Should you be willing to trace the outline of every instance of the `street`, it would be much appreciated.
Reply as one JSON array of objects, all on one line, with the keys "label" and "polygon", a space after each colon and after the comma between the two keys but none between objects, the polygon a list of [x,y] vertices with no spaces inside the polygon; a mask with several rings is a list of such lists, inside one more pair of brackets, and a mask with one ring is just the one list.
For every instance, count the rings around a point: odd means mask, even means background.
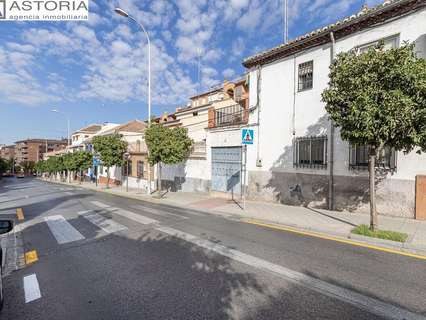
[{"label": "street", "polygon": [[[10,178],[0,184],[0,217],[15,219],[15,236],[21,239],[23,248],[11,248],[25,252],[37,251],[37,260],[18,267],[18,257],[8,251],[7,255],[18,270],[7,272],[4,279],[5,302],[0,319],[208,319],[426,319],[426,263],[422,260],[281,231],[268,229],[201,212],[143,202],[28,178],[17,180]],[[23,208],[24,221],[17,221],[16,208]]]}]

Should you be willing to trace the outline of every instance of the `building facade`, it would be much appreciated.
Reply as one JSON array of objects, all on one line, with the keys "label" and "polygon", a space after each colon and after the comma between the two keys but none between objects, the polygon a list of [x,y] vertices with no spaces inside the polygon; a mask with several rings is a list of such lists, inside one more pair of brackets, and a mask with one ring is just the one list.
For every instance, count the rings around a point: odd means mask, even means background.
[{"label": "building facade", "polygon": [[0,158],[4,159],[5,160],[9,160],[14,159],[15,155],[15,145],[5,145],[0,148]]},{"label": "building facade", "polygon": [[[421,57],[426,57],[426,2],[411,0],[387,1],[372,9],[364,8],[358,14],[303,36],[288,43],[246,59],[243,64],[249,69],[250,83],[250,107],[255,111],[250,114],[250,120],[256,133],[254,148],[248,148],[247,168],[248,194],[251,199],[274,201],[287,204],[363,212],[368,212],[368,146],[352,146],[341,139],[338,129],[332,127],[320,95],[328,85],[329,66],[336,54],[352,50],[363,51],[383,40],[386,48],[398,47],[405,41],[414,42],[416,53]],[[415,180],[417,175],[426,174],[426,155],[419,155],[414,152],[407,154],[387,149],[380,158],[379,164],[387,170],[378,178],[377,193],[378,213],[394,216],[414,217],[415,197]]]},{"label": "building facade", "polygon": [[38,139],[27,139],[15,143],[15,155],[16,163],[19,164],[29,161],[35,163],[43,159],[43,154],[49,152],[65,149],[68,143],[66,139],[64,140]]}]

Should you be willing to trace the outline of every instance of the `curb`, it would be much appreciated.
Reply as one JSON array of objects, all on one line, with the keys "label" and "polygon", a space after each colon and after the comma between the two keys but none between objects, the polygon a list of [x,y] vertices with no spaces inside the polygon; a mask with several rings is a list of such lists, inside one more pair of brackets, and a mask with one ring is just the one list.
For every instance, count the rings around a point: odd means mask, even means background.
[{"label": "curb", "polygon": [[[336,237],[342,240],[353,240],[362,243],[380,247],[384,249],[391,249],[399,251],[403,253],[407,253],[426,256],[426,247],[421,247],[415,246],[409,243],[402,243],[389,240],[375,238],[349,233],[340,233],[309,227],[304,227],[294,224],[285,224],[269,220],[263,220],[253,218],[253,219],[266,224],[273,224],[296,229],[302,231],[317,233],[321,235]],[[135,200],[143,201],[155,204],[161,204],[176,209],[181,210],[183,209],[196,211],[218,216],[218,215],[228,219],[236,220],[242,222],[251,217],[246,217],[236,214],[230,213],[226,213],[219,211],[185,207],[185,206],[172,203],[163,203],[164,200],[152,198],[147,196],[143,197],[130,194],[118,193],[104,189],[91,188],[83,185],[77,185],[61,182],[40,180],[42,181],[54,184],[58,184],[81,188],[92,191]]]}]

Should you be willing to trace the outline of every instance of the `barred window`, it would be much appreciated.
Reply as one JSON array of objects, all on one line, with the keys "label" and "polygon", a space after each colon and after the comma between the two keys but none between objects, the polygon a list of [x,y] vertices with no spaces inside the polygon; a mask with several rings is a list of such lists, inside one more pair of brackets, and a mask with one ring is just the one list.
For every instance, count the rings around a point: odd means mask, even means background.
[{"label": "barred window", "polygon": [[304,137],[296,138],[294,142],[294,154],[293,152],[294,160],[294,166],[298,167],[302,167],[325,168],[327,165],[327,136],[321,136],[319,137]]},{"label": "barred window", "polygon": [[144,161],[138,161],[137,164],[137,174],[138,178],[143,178],[144,176]]},{"label": "barred window", "polygon": [[298,89],[299,93],[301,91],[308,90],[313,88],[313,61],[309,61],[301,64],[299,64],[298,85]]},{"label": "barred window", "polygon": [[[350,145],[349,152],[349,165],[350,169],[361,169],[368,170],[369,156],[370,146],[366,145]],[[378,156],[376,160],[376,167],[385,169],[396,170],[396,151],[389,147],[385,147]]]}]

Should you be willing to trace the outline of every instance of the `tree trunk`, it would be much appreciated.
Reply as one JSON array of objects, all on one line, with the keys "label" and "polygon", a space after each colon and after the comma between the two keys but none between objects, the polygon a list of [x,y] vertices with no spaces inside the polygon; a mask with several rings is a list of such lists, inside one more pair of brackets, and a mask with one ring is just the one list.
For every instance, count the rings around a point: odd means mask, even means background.
[{"label": "tree trunk", "polygon": [[378,219],[376,205],[376,199],[375,176],[375,165],[377,152],[376,148],[371,147],[369,154],[369,182],[370,204],[370,230],[374,231],[377,230],[378,224]]},{"label": "tree trunk", "polygon": [[161,194],[162,188],[161,173],[162,168],[161,166],[161,162],[159,162],[158,165],[158,179],[159,185],[158,189]]},{"label": "tree trunk", "polygon": [[107,181],[106,188],[109,189],[109,185],[110,175],[110,169],[111,168],[107,167]]}]

